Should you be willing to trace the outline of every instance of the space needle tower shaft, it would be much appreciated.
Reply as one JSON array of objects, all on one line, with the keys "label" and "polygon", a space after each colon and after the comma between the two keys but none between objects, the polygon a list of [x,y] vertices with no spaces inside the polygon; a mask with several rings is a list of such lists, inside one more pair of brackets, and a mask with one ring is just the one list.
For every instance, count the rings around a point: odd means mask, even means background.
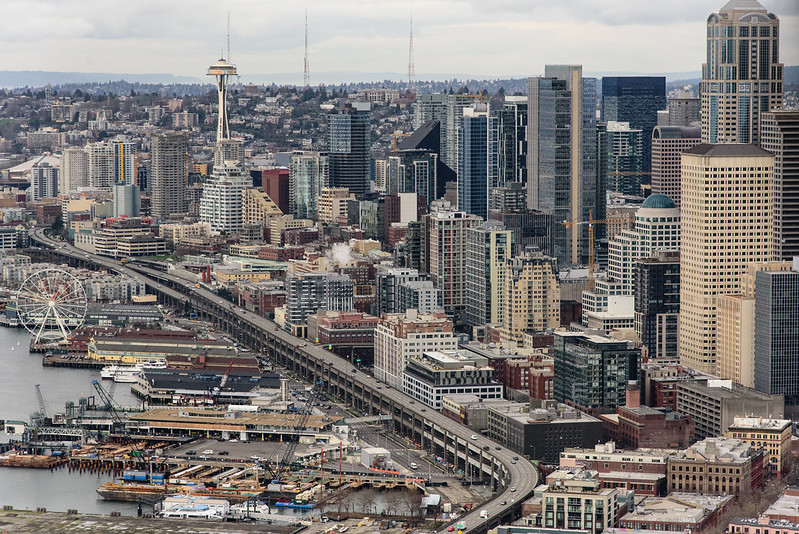
[{"label": "space needle tower shaft", "polygon": [[227,62],[224,58],[220,58],[217,63],[209,67],[208,72],[208,76],[215,76],[216,80],[218,96],[218,111],[217,144],[230,139],[227,103],[227,96],[229,77],[237,75],[236,66]]}]

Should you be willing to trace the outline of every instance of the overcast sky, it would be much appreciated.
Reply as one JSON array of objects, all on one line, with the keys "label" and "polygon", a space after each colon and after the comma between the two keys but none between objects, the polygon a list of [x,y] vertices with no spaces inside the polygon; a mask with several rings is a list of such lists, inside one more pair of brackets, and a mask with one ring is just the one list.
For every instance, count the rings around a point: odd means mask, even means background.
[{"label": "overcast sky", "polygon": [[[324,72],[395,72],[407,77],[409,18],[413,11],[415,63],[418,80],[432,73],[454,73],[499,77],[541,74],[546,63],[581,63],[586,72],[641,72],[654,73],[698,71],[704,58],[705,22],[726,0],[313,0],[299,1],[245,0],[0,0],[0,12],[5,23],[0,38],[3,60],[1,69],[83,72],[162,73],[202,77],[225,45],[227,11],[231,12],[231,56],[245,83],[249,74],[297,73],[296,82],[302,81],[304,12],[308,10],[311,83],[324,82]],[[763,4],[781,19],[781,61],[787,65],[799,65],[799,0],[763,0]]]}]

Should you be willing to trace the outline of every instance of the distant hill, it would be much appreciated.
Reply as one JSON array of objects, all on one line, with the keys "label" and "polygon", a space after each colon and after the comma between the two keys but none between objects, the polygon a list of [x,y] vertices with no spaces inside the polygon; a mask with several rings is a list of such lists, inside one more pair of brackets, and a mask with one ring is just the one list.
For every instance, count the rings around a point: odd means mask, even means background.
[{"label": "distant hill", "polygon": [[795,84],[799,83],[799,66],[785,66],[784,69],[784,84],[787,85]]},{"label": "distant hill", "polygon": [[[49,83],[53,86],[73,86],[85,84],[102,84],[122,81],[134,84],[178,86],[193,85],[208,85],[209,80],[204,76],[191,77],[162,73],[136,74],[126,73],[92,73],[41,71],[0,71],[0,88],[41,88]],[[457,89],[465,85],[478,90],[484,86],[489,90],[502,86],[511,94],[519,89],[526,90],[526,79],[528,75],[523,74],[497,77],[458,73],[428,73],[416,75],[417,83],[421,91],[437,90],[441,87]],[[311,84],[338,85],[351,88],[377,86],[404,88],[406,84],[407,74],[395,72],[371,72],[338,71],[334,72],[311,72]],[[586,71],[583,75],[600,78],[606,76],[665,76],[668,84],[697,83],[701,75],[699,71],[655,73],[623,72],[617,71],[595,72]],[[302,72],[292,73],[258,74],[242,74],[236,81],[243,84],[270,85],[302,85]],[[799,66],[786,66],[784,76],[786,85],[799,84]]]},{"label": "distant hill", "polygon": [[43,87],[49,84],[54,85],[73,84],[100,83],[123,80],[130,82],[143,83],[172,84],[205,84],[209,81],[199,77],[176,76],[171,74],[155,73],[150,74],[106,73],[86,73],[42,71],[8,71],[0,70],[0,87],[5,88]]}]

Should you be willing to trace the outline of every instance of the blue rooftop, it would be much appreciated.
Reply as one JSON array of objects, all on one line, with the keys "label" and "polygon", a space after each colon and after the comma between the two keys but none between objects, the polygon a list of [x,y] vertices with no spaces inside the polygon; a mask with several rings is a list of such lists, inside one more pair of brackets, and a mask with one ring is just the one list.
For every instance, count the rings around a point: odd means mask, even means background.
[{"label": "blue rooftop", "polygon": [[648,197],[644,202],[641,207],[643,208],[662,209],[672,209],[676,207],[675,203],[673,201],[670,197],[660,194],[655,194]]}]

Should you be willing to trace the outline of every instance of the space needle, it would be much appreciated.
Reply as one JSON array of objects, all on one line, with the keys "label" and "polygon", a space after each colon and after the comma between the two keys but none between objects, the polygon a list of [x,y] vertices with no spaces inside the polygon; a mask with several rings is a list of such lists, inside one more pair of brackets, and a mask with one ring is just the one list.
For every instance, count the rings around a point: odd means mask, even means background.
[{"label": "space needle", "polygon": [[218,106],[219,112],[218,121],[217,136],[216,141],[218,146],[224,140],[230,140],[227,104],[227,96],[229,77],[237,75],[236,66],[227,62],[224,58],[220,58],[217,63],[209,67],[207,75],[216,77],[218,97]]}]

